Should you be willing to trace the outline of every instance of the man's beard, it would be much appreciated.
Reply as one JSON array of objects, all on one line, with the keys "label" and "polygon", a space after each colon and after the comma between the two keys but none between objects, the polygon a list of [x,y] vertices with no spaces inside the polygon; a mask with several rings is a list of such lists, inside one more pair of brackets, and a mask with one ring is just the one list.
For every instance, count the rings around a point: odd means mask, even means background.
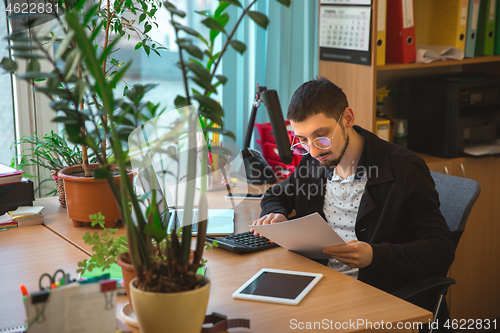
[{"label": "man's beard", "polygon": [[[326,159],[328,160],[320,161],[320,165],[327,168],[333,168],[337,166],[339,164],[345,153],[349,142],[349,137],[346,133],[345,144],[340,153],[338,157],[332,160]],[[331,154],[333,153],[329,153],[327,154]],[[322,155],[318,156],[321,157],[321,156]]]}]

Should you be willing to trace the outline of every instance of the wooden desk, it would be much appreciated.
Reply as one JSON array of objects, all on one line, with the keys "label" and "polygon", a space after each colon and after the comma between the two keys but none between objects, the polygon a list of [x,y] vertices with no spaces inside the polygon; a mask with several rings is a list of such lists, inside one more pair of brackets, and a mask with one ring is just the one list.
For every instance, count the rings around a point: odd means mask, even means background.
[{"label": "wooden desk", "polygon": [[[212,281],[211,295],[207,313],[215,311],[226,314],[231,318],[249,318],[251,322],[251,332],[280,332],[295,331],[302,325],[317,323],[331,325],[335,329],[339,324],[342,332],[370,331],[365,322],[375,325],[373,331],[382,332],[401,330],[397,323],[426,322],[431,319],[431,313],[308,259],[281,248],[245,255],[237,255],[217,248],[210,253],[205,253],[204,257],[209,261],[207,275]],[[91,227],[74,228],[65,214],[65,210],[57,207],[58,203],[56,198],[37,200],[36,204],[44,205],[47,227],[37,226],[42,232],[31,231],[20,229],[0,233],[0,244],[8,246],[10,257],[16,256],[16,260],[9,260],[10,265],[22,261],[23,254],[34,252],[33,243],[28,241],[32,238],[43,247],[48,249],[37,253],[37,261],[44,270],[53,271],[57,268],[63,268],[73,273],[76,268],[76,263],[84,257],[83,252],[74,246],[86,247],[81,237]],[[231,294],[259,270],[264,267],[322,273],[324,277],[299,306],[292,306],[231,299]],[[259,201],[247,200],[238,206],[235,215],[237,233],[248,229],[248,224],[260,214]],[[17,298],[17,303],[21,302],[18,281],[24,276],[23,271],[11,271],[10,275],[14,282],[7,286],[1,286],[2,293],[7,292],[12,299]],[[43,264],[51,252],[57,252],[59,259],[50,259],[50,265]],[[22,321],[23,309],[21,303],[16,305],[18,316],[17,322]],[[58,236],[46,228],[50,229],[67,238],[69,243],[57,241]],[[18,239],[3,243],[2,239],[11,239],[12,233],[18,232]],[[41,273],[29,279],[36,284]],[[123,296],[118,302],[122,307],[126,300]],[[247,328],[232,331],[248,332]],[[363,324],[356,326],[357,321],[364,320]],[[4,314],[0,307],[0,317]],[[133,328],[134,333],[140,331]]]},{"label": "wooden desk", "polygon": [[[68,217],[66,209],[60,206],[57,197],[48,197],[35,200],[34,205],[42,206],[45,207],[43,211],[45,222],[45,226],[50,230],[89,255],[91,255],[91,251],[92,246],[85,244],[85,243],[82,237],[87,232],[100,232],[103,230],[99,226],[91,227],[89,223],[83,225],[85,226],[78,228],[73,227],[72,220]],[[125,228],[121,222],[116,225],[118,230],[115,236],[121,236],[125,234]]]},{"label": "wooden desk", "polygon": [[25,314],[20,285],[24,284],[30,293],[39,290],[39,278],[44,273],[52,274],[58,269],[62,268],[74,278],[76,278],[77,263],[86,257],[86,254],[42,225],[32,226],[9,230],[0,232],[0,328],[24,324]]},{"label": "wooden desk", "polygon": [[[45,218],[45,225],[51,230],[90,255],[92,246],[86,245],[81,237],[87,232],[99,232],[103,229],[99,227],[92,227],[87,222],[83,227],[77,228],[73,227],[72,221],[67,215],[67,210],[61,207],[56,197],[48,197],[37,199],[34,204],[45,207],[43,211]],[[235,232],[238,233],[248,231],[249,229],[248,225],[252,224],[254,220],[260,216],[260,200],[239,200],[235,199]],[[230,200],[224,198],[226,191],[216,191],[208,193],[212,198],[210,208],[230,208],[231,204]],[[125,229],[123,223],[119,222],[116,226],[118,230],[115,236],[121,236],[125,234]],[[259,193],[258,189],[254,188],[248,188],[251,193]]]},{"label": "wooden desk", "polygon": [[[204,256],[208,261],[207,275],[212,281],[211,295],[207,312],[215,311],[225,314],[230,318],[250,318],[252,332],[287,332],[298,331],[292,328],[299,323],[331,321],[334,329],[336,324],[345,326],[342,331],[365,331],[365,325],[356,328],[347,327],[348,323],[355,323],[359,320],[371,321],[374,325],[388,322],[393,323],[393,328],[389,330],[375,330],[379,332],[396,330],[396,323],[419,321],[427,322],[432,317],[429,312],[336,271],[306,258],[281,248],[276,248],[271,250],[241,256],[219,249],[214,249],[212,254],[208,253]],[[323,278],[311,291],[298,306],[292,306],[241,300],[235,300],[231,298],[231,294],[263,267],[319,273],[323,274]]]}]

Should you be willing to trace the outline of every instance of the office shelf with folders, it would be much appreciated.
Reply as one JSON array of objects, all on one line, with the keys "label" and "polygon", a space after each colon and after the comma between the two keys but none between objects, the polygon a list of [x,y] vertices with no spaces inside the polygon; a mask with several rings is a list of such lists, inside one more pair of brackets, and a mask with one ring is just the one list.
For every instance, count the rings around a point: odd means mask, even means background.
[{"label": "office shelf with folders", "polygon": [[495,14],[496,8],[496,0],[482,0],[480,3],[477,32],[477,36],[475,52],[476,55],[494,55],[495,32],[496,20]]},{"label": "office shelf with folders", "polygon": [[415,12],[415,38],[417,43],[422,44],[443,45],[455,47],[465,51],[467,25],[469,2],[468,0],[414,0]]},{"label": "office shelf with folders", "polygon": [[[361,66],[349,63],[319,60],[318,67],[318,75],[326,77],[340,87],[345,93],[348,99],[349,105],[354,111],[356,124],[368,130],[375,131],[377,102],[376,95],[377,89],[386,86],[399,88],[398,84],[401,78],[405,77],[462,72],[467,73],[485,73],[500,75],[500,55],[484,55],[476,54],[472,57],[468,56],[461,60],[453,60],[428,63],[404,63],[392,61],[386,58],[385,64],[378,64],[375,60],[371,66]],[[473,294],[459,286],[452,287],[449,293],[451,300],[449,307],[452,318],[500,318],[500,307],[498,301],[500,297],[500,287],[496,282],[481,275],[481,269],[477,260],[486,250],[486,246],[482,240],[478,239],[470,242],[473,248],[464,249],[463,253],[459,250],[454,264],[457,269],[452,268],[451,277],[462,281],[461,286],[471,286],[472,290],[488,290],[488,294],[483,292],[479,298],[468,297]],[[498,187],[491,180],[500,168],[500,158],[486,158],[458,157],[459,163],[454,163],[457,168],[456,174],[464,177],[485,180],[485,185],[491,186],[499,194]],[[494,221],[499,215],[500,208],[495,209],[494,205],[485,204],[483,209],[476,208],[477,215],[472,217],[473,223],[469,223],[486,229],[485,221]],[[371,27],[371,43],[370,48],[372,58],[377,58],[377,42],[378,12],[380,4],[380,0],[371,0],[373,16]],[[392,111],[399,112],[396,101],[390,100],[384,106],[388,114]],[[477,9],[479,4],[491,2],[487,0],[467,0],[468,6],[475,4]],[[488,244],[490,253],[498,253],[498,245],[493,242]],[[441,5],[441,0],[433,0],[431,11],[436,11]],[[419,12],[419,0],[413,0],[415,13]],[[468,169],[475,169],[466,172],[461,169],[462,164]],[[388,23],[393,17],[389,13],[386,17]],[[478,274],[472,273],[471,267],[476,267]],[[467,268],[463,274],[457,267]],[[398,0],[407,4],[411,0]],[[476,286],[476,280],[481,282],[480,286]],[[495,210],[495,213],[491,213],[486,209]],[[497,7],[500,0],[495,0]],[[493,163],[498,169],[493,170]],[[479,18],[476,23],[479,27]],[[415,42],[420,43],[417,37]],[[466,256],[470,261],[464,260]],[[428,15],[427,24],[430,19]]]}]

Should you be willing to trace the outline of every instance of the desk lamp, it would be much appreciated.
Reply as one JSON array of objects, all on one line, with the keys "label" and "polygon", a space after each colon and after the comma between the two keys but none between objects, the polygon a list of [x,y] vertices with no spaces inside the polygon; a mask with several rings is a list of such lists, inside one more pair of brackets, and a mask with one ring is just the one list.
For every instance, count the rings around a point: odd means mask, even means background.
[{"label": "desk lamp", "polygon": [[273,184],[277,182],[277,178],[273,171],[260,152],[249,147],[253,132],[257,111],[262,101],[266,107],[271,124],[273,135],[275,139],[280,159],[284,164],[288,164],[292,162],[293,154],[290,148],[290,143],[281,107],[276,90],[269,90],[265,87],[259,87],[257,83],[256,96],[254,101],[242,151],[243,163],[240,170],[240,175],[246,177],[248,183],[260,185],[265,184]]}]

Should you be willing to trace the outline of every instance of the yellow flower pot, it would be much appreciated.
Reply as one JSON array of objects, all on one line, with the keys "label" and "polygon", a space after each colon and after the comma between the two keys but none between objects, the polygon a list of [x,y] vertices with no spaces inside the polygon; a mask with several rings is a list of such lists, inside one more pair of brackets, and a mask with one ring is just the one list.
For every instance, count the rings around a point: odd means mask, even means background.
[{"label": "yellow flower pot", "polygon": [[204,286],[195,290],[173,293],[158,293],[141,291],[135,287],[136,278],[132,280],[129,287],[132,304],[142,333],[158,333],[162,332],[175,333],[199,333],[202,327],[207,309],[210,291],[210,281],[204,276],[205,284]]}]

